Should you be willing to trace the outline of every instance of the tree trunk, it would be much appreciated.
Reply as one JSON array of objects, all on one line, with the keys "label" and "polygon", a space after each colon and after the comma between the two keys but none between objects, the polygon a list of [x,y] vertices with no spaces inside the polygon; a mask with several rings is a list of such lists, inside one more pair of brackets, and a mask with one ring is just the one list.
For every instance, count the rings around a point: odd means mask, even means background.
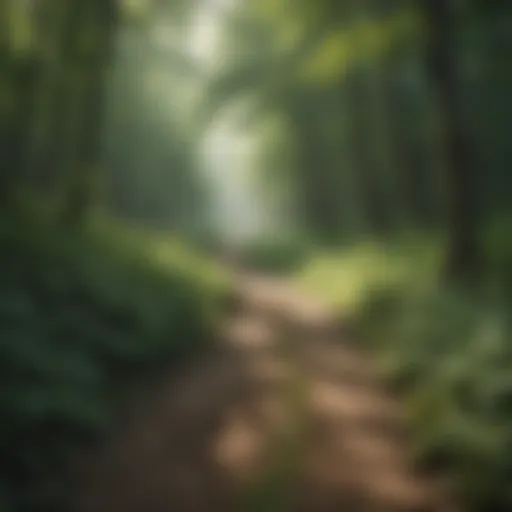
[{"label": "tree trunk", "polygon": [[81,58],[80,70],[82,91],[78,99],[81,114],[78,135],[78,142],[76,158],[76,165],[72,172],[69,189],[66,195],[62,216],[65,223],[72,224],[80,223],[84,218],[93,199],[97,178],[102,136],[102,125],[106,75],[110,60],[115,26],[117,19],[117,4],[115,0],[91,0],[86,13],[87,17],[80,31],[88,31],[88,37],[95,42],[85,53],[78,52]]},{"label": "tree trunk", "polygon": [[72,5],[66,0],[55,0],[40,4],[37,14],[40,45],[38,49],[42,65],[42,71],[37,89],[37,97],[35,101],[35,110],[29,138],[26,157],[30,174],[30,182],[44,190],[50,190],[56,183],[61,164],[61,156],[66,143],[66,132],[65,128],[66,120],[69,114],[66,107],[68,73],[66,54],[69,48],[69,26],[73,21],[71,14]]},{"label": "tree trunk", "polygon": [[390,215],[379,182],[375,161],[371,152],[369,141],[374,134],[369,125],[370,119],[367,110],[367,87],[366,78],[361,70],[354,70],[353,74],[348,77],[344,87],[348,95],[347,107],[349,120],[348,129],[352,164],[364,211],[365,211],[370,229],[376,234],[383,234],[389,231],[391,223]]},{"label": "tree trunk", "polygon": [[12,97],[12,102],[8,114],[7,119],[3,121],[3,130],[0,167],[2,174],[2,181],[0,185],[2,189],[2,203],[7,206],[12,202],[13,196],[21,180],[27,177],[26,145],[34,112],[34,102],[40,68],[39,64],[36,59],[29,57],[25,59],[15,60],[11,65],[9,81],[7,86]]},{"label": "tree trunk", "polygon": [[456,15],[453,1],[443,0],[423,0],[423,8],[429,34],[429,42],[427,50],[427,65],[437,97],[441,119],[442,139],[446,161],[446,174],[449,245],[445,271],[447,278],[455,282],[462,282],[475,279],[481,271],[481,257],[478,239],[478,217],[473,165],[474,159],[469,146],[469,142],[463,128],[464,124],[458,104],[458,91],[456,61],[453,57],[454,51],[454,34],[456,27]]},{"label": "tree trunk", "polygon": [[384,74],[382,86],[384,90],[386,133],[387,142],[390,148],[392,171],[396,179],[396,186],[395,195],[406,218],[406,225],[425,228],[433,225],[435,221],[433,202],[434,195],[432,173],[419,139],[418,129],[416,125],[416,118],[420,113],[412,98],[407,98],[407,91],[394,78],[401,72],[395,65]]},{"label": "tree trunk", "polygon": [[25,173],[25,144],[32,119],[35,93],[40,72],[40,63],[35,52],[27,50],[17,51],[13,46],[10,10],[13,4],[3,1],[0,6],[0,153],[0,203],[3,208],[8,207],[12,202],[14,192],[20,179]]}]

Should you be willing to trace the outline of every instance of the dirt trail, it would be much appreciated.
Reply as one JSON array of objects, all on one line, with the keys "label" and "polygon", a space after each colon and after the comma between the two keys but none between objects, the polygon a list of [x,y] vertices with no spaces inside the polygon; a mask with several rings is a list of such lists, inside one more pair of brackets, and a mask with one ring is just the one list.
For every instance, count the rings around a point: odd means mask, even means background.
[{"label": "dirt trail", "polygon": [[334,332],[329,312],[294,293],[287,285],[258,278],[240,279],[240,310],[227,321],[223,344],[141,400],[120,428],[86,466],[75,512],[374,512],[446,512],[438,493],[426,480],[415,477],[407,462],[407,437],[397,404],[382,391],[369,364]]}]

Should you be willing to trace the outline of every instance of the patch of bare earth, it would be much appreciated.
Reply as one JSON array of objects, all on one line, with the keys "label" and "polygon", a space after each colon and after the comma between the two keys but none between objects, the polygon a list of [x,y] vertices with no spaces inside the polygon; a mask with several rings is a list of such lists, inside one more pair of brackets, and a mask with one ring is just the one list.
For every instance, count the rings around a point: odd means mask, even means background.
[{"label": "patch of bare earth", "polygon": [[297,511],[308,511],[319,510],[326,512],[343,510],[357,512],[439,512],[448,510],[443,500],[442,494],[433,481],[415,474],[409,459],[408,437],[400,407],[394,399],[386,394],[369,365],[352,349],[331,341],[318,339],[306,345],[304,352],[304,371],[308,374],[311,384],[309,412],[310,421],[306,455],[301,478],[301,497],[298,501]]},{"label": "patch of bare earth", "polygon": [[161,385],[159,390],[140,400],[107,442],[84,464],[74,512],[244,512],[239,498],[244,489],[263,474],[272,454],[272,441],[293,419],[288,416],[284,390],[289,382],[291,369],[298,365],[310,385],[307,419],[304,453],[298,477],[292,488],[294,496],[290,512],[445,512],[439,493],[428,481],[415,475],[407,461],[407,437],[398,405],[382,390],[366,360],[339,340],[328,336],[329,316],[325,310],[302,299],[282,283],[247,277],[239,282],[241,310],[227,322],[224,345]]},{"label": "patch of bare earth", "polygon": [[81,488],[76,501],[76,512],[224,512],[239,510],[238,496],[248,481],[257,477],[265,466],[266,448],[274,433],[284,421],[281,394],[287,378],[287,363],[275,354],[273,334],[260,319],[245,314],[230,321],[225,337],[226,344],[182,371],[182,375],[163,384],[153,396],[143,397],[127,419],[97,453],[84,465]]}]

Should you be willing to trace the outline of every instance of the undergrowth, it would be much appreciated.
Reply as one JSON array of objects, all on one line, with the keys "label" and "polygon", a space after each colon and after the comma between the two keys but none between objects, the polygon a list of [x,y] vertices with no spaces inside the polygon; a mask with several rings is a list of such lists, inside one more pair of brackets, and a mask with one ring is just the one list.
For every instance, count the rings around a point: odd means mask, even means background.
[{"label": "undergrowth", "polygon": [[281,275],[294,272],[301,268],[308,260],[310,253],[310,245],[299,237],[269,236],[254,239],[243,244],[239,247],[237,252],[239,261],[244,267],[255,271]]},{"label": "undergrowth", "polygon": [[504,257],[504,240],[489,232],[491,238],[486,245],[490,252],[489,286],[478,293],[458,293],[443,286],[438,279],[442,250],[439,241],[411,240],[402,245],[367,243],[341,252],[315,257],[296,279],[302,286],[338,307],[345,321],[353,323],[364,345],[378,361],[384,377],[405,402],[414,440],[414,457],[419,466],[442,476],[466,511],[504,511],[512,509],[512,371],[511,306],[502,285],[512,260]]},{"label": "undergrowth", "polygon": [[71,484],[67,480],[71,462],[107,432],[115,414],[116,393],[127,383],[176,364],[211,340],[221,298],[228,285],[219,272],[172,239],[136,232],[110,222],[94,222],[85,228],[72,230],[60,228],[43,216],[37,219],[32,215],[17,216],[0,220],[0,376],[2,392],[0,396],[0,511],[39,511],[65,509]]}]

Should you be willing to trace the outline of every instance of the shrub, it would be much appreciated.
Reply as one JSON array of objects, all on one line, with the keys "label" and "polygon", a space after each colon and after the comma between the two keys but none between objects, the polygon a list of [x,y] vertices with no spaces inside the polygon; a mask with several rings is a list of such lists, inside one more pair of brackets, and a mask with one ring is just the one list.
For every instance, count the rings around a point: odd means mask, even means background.
[{"label": "shrub", "polygon": [[114,391],[120,383],[169,367],[211,339],[216,304],[224,291],[224,282],[213,275],[204,262],[184,254],[185,248],[118,228],[104,226],[71,232],[60,229],[45,221],[4,219],[0,226],[0,369],[2,393],[0,399],[0,510],[55,510],[56,505],[65,501],[67,486],[64,479],[66,465],[77,452],[96,440],[110,425],[115,403]]},{"label": "shrub", "polygon": [[246,267],[253,270],[279,274],[284,273],[289,273],[297,270],[306,263],[310,255],[310,250],[308,244],[304,241],[297,238],[285,238],[269,237],[267,238],[256,239],[245,244],[239,249],[239,256],[240,262]]},{"label": "shrub", "polygon": [[[460,295],[438,284],[436,258],[419,258],[418,253],[373,245],[366,245],[336,256],[322,257],[312,261],[298,279],[304,286],[328,298],[344,312],[347,319],[355,324],[365,346],[376,358],[387,381],[404,399],[415,440],[414,457],[419,465],[443,474],[451,484],[465,511],[504,511],[512,509],[512,390],[512,341],[510,337],[510,306],[499,293],[496,298]],[[505,258],[503,268],[508,265]]]}]

